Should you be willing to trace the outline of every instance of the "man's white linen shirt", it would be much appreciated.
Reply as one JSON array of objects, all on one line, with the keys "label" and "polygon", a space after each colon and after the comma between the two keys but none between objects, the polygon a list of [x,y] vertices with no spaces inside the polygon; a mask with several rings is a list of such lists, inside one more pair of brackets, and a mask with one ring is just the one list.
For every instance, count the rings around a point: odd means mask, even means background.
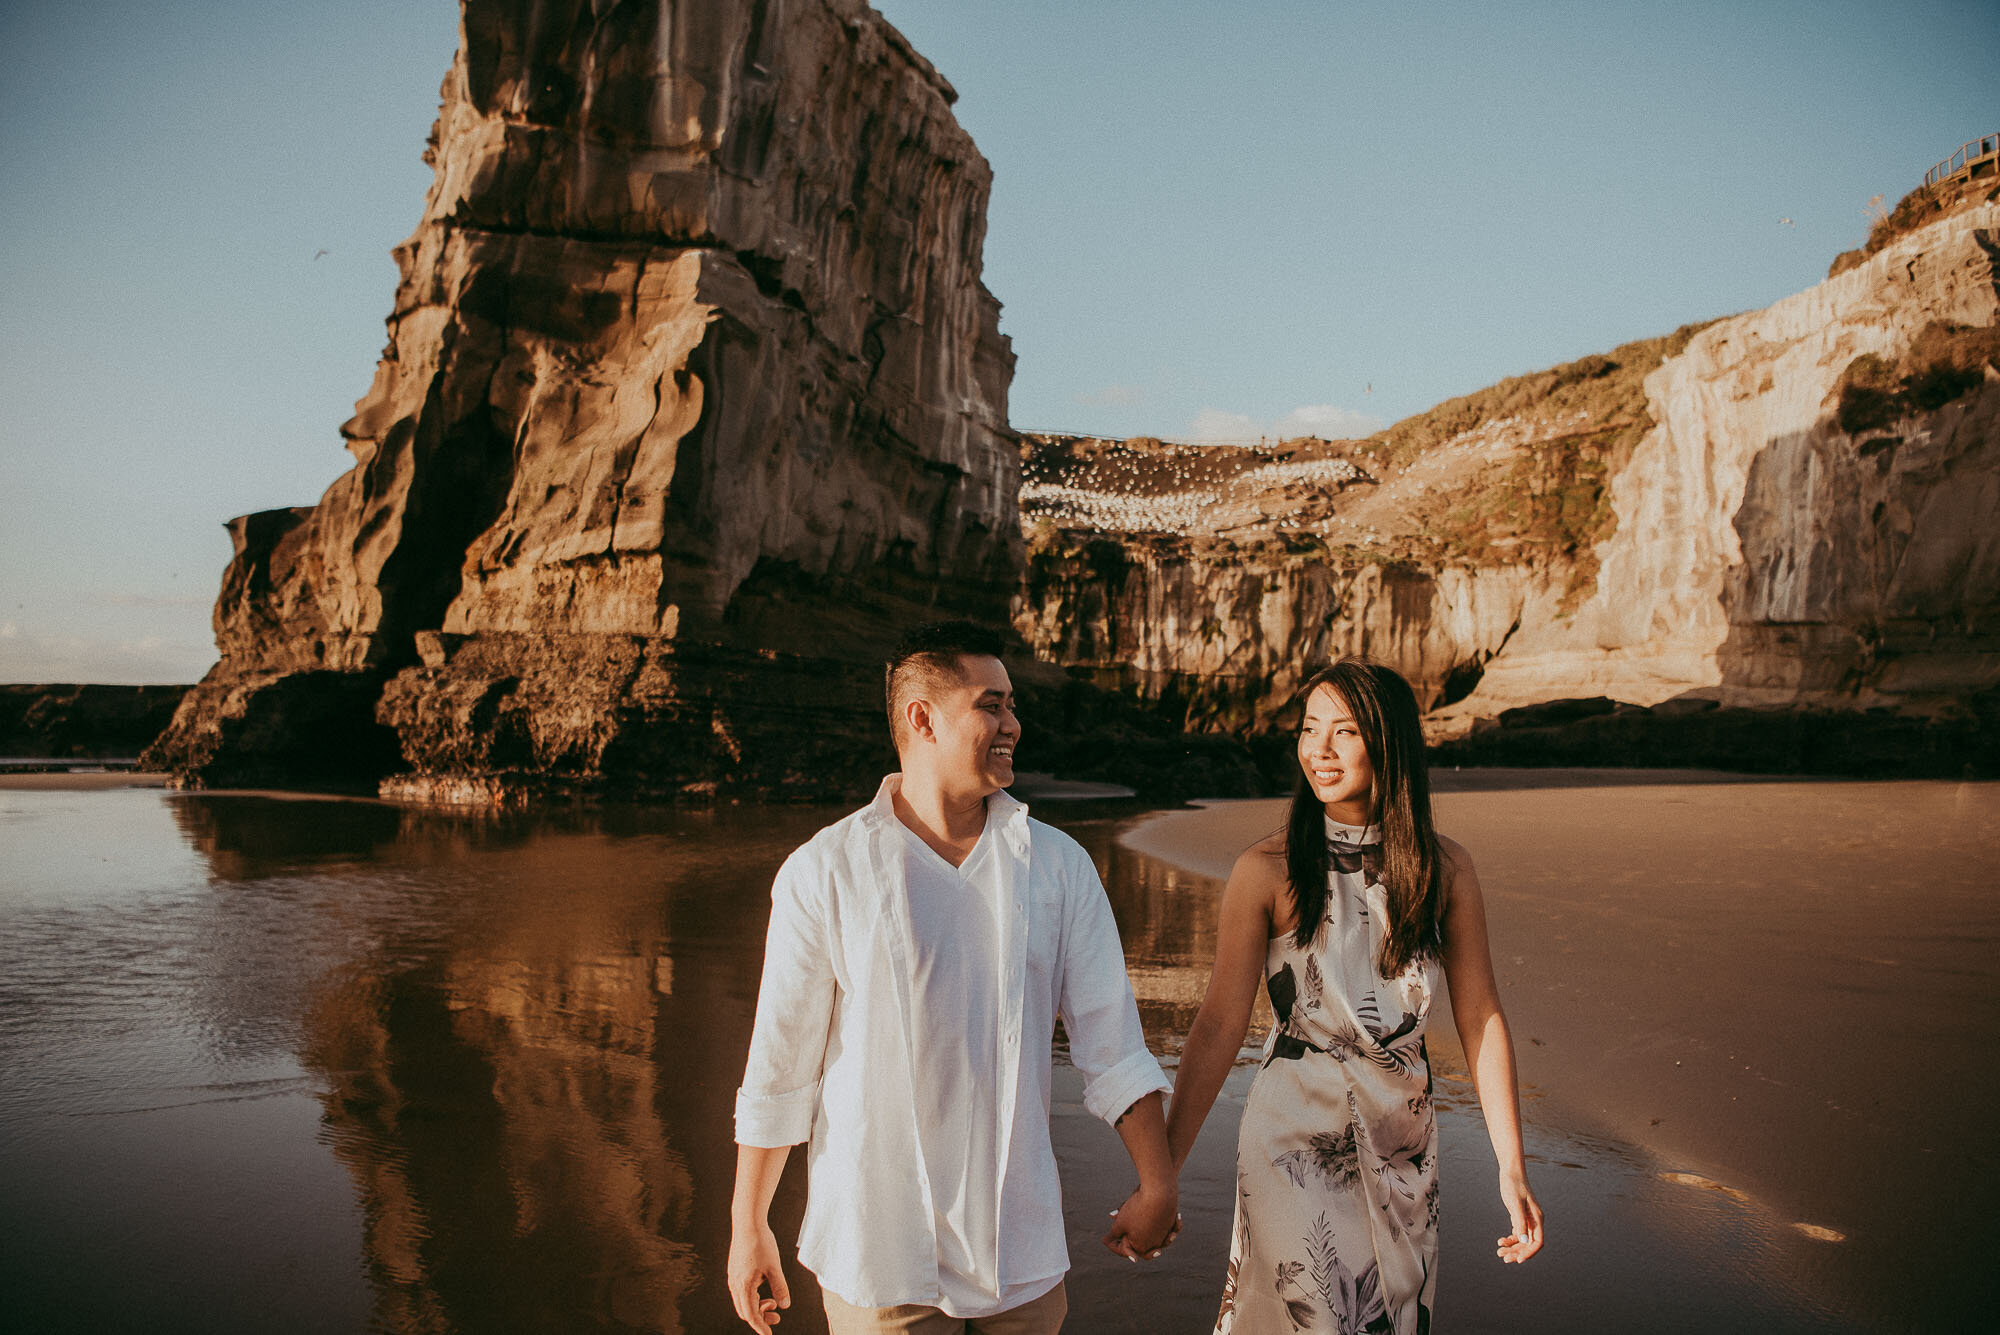
[{"label": "man's white linen shirt", "polygon": [[[738,1143],[772,1148],[808,1142],[809,1195],[798,1255],[824,1286],[857,1307],[929,1304],[961,1318],[989,1315],[1046,1293],[1069,1266],[1049,1127],[1052,1028],[1061,1015],[1091,1113],[1112,1122],[1140,1097],[1169,1086],[1146,1048],[1109,905],[1088,854],[1004,792],[991,797],[981,843],[959,868],[928,868],[911,853],[912,836],[893,813],[894,774],[870,805],[822,831],[787,860],[776,879],[755,1030],[736,1113]],[[937,973],[949,920],[935,911],[945,890],[963,896],[959,958]],[[939,1078],[964,1090],[970,1106],[947,1111]],[[973,976],[983,956],[996,986],[983,989]],[[960,879],[956,888],[927,874],[940,869]],[[988,1136],[971,1129],[979,1118],[991,1119]]]}]

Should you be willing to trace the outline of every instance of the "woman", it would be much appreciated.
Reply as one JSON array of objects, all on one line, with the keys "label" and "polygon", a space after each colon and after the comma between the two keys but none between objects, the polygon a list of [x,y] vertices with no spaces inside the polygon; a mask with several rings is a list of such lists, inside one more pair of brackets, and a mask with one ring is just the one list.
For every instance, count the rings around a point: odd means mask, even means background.
[{"label": "woman", "polygon": [[1277,1021],[1268,1056],[1250,1091],[1239,1131],[1235,1228],[1217,1332],[1397,1332],[1428,1332],[1435,1284],[1437,1201],[1436,1136],[1424,1032],[1440,964],[1499,1166],[1499,1186],[1513,1231],[1497,1243],[1501,1261],[1524,1262],[1542,1246],[1542,1214],[1526,1180],[1511,1037],[1497,996],[1478,881],[1465,850],[1434,832],[1417,703],[1407,683],[1391,669],[1346,658],[1307,681],[1297,751],[1301,770],[1286,827],[1241,855],[1226,886],[1209,988],[1182,1054],[1168,1123],[1175,1168],[1182,1166],[1245,1037],[1257,984],[1266,982]]}]

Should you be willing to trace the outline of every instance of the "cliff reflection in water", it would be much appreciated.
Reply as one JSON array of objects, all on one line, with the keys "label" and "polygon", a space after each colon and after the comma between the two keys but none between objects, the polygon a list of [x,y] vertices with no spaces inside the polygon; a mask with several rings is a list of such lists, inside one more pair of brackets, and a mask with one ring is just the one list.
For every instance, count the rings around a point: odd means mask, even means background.
[{"label": "cliff reflection in water", "polygon": [[324,1124],[334,1151],[358,1187],[378,1325],[401,1331],[522,1329],[719,1330],[729,1315],[722,1280],[733,1157],[727,1132],[752,1014],[770,878],[786,852],[827,817],[825,812],[605,812],[488,823],[361,803],[298,803],[215,799],[174,803],[183,831],[221,877],[235,882],[298,875],[305,865],[338,879],[340,894],[315,896],[314,911],[342,918],[340,937],[361,947],[329,965],[301,999],[301,1062],[324,1081]]}]

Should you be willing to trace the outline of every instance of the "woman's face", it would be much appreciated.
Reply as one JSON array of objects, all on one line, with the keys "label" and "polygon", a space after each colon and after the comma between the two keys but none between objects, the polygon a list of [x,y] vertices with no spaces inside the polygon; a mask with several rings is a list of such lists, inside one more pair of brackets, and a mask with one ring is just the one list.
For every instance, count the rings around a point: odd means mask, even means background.
[{"label": "woman's face", "polygon": [[1374,772],[1360,729],[1343,698],[1329,685],[1321,685],[1308,696],[1297,742],[1298,760],[1316,798],[1324,804],[1329,815],[1344,824],[1367,825],[1372,819]]}]

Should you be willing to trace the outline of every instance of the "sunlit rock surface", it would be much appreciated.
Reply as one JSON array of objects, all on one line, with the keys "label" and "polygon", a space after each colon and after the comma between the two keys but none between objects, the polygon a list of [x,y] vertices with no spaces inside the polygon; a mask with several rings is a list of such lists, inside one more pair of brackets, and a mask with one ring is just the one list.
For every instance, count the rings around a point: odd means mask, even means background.
[{"label": "sunlit rock surface", "polygon": [[[396,254],[402,274],[376,379],[343,431],[356,464],[313,506],[234,520],[235,553],[215,613],[222,662],[191,696],[152,756],[195,784],[402,773],[393,790],[432,797],[553,784],[668,792],[717,784],[828,794],[858,789],[881,756],[872,690],[844,690],[903,622],[946,612],[1002,619],[1019,566],[1017,445],[1005,422],[1012,359],[980,272],[990,169],[951,114],[951,87],[861,0],[727,0],[701,5],[463,0],[460,50],[446,81],[429,159],[437,171],[420,226]],[[804,732],[816,754],[772,754]]]},{"label": "sunlit rock surface", "polygon": [[2000,684],[2000,384],[1991,367],[1971,367],[1971,386],[1933,411],[1902,403],[1852,432],[1841,425],[1842,378],[1860,357],[1903,363],[1927,331],[1990,329],[2000,318],[2000,208],[1987,206],[1937,222],[1839,275],[1767,309],[1716,323],[1646,382],[1658,424],[1609,486],[1618,528],[1602,548],[1595,592],[1571,618],[1531,622],[1482,680],[1479,703],[1513,704],[1551,696],[1602,693],[1643,705],[1695,690],[1737,705],[1848,702],[1865,707],[1973,693]]}]

